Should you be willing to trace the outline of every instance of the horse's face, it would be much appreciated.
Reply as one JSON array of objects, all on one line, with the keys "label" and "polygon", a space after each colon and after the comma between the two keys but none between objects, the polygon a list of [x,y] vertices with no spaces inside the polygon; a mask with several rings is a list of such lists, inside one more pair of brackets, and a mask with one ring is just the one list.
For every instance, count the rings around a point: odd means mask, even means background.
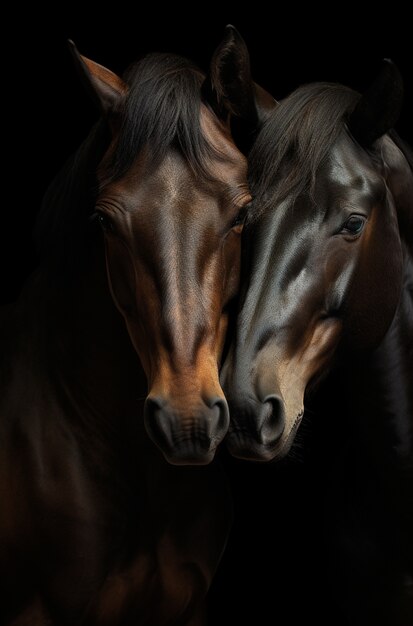
[{"label": "horse's face", "polygon": [[236,220],[250,199],[247,183],[246,159],[235,147],[226,128],[207,107],[201,106],[202,128],[209,141],[220,153],[210,162],[209,177],[201,179],[178,151],[171,151],[155,169],[148,165],[144,152],[124,178],[105,187],[99,197],[97,207],[105,233],[107,268],[112,295],[125,320],[132,341],[144,367],[149,387],[145,416],[148,432],[170,461],[209,461],[228,427],[229,418],[227,404],[218,379],[218,366],[226,329],[225,306],[236,293],[239,277],[240,235],[243,226]]},{"label": "horse's face", "polygon": [[218,370],[227,324],[226,306],[237,293],[239,278],[240,239],[243,212],[250,198],[247,181],[247,162],[231,137],[231,119],[236,116],[247,123],[249,135],[275,101],[250,78],[248,52],[242,39],[232,27],[227,27],[226,35],[214,53],[207,78],[183,58],[172,55],[153,55],[143,60],[129,79],[130,86],[107,69],[75,53],[76,61],[108,119],[112,140],[98,170],[99,190],[96,206],[97,216],[104,231],[108,280],[114,301],[125,320],[131,340],[141,360],[148,382],[148,394],[145,405],[145,423],[148,433],[170,463],[209,463],[229,426],[228,406],[219,382]]},{"label": "horse's face", "polygon": [[250,261],[248,287],[239,316],[236,342],[224,367],[224,383],[233,422],[228,438],[229,447],[234,456],[263,460],[283,457],[288,452],[304,411],[304,395],[310,383],[314,383],[329,370],[339,347],[358,351],[372,349],[383,336],[393,317],[401,288],[401,248],[397,219],[392,196],[387,186],[385,169],[343,131],[318,172],[312,198],[308,193],[301,194],[293,203],[289,197],[266,213],[250,234],[248,242]]}]

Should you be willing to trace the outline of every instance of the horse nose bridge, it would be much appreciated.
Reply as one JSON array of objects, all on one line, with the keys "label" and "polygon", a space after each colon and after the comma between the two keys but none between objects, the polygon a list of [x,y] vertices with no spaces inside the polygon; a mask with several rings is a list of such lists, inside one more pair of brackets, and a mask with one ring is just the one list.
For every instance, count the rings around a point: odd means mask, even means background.
[{"label": "horse nose bridge", "polygon": [[188,304],[184,307],[180,304],[172,310],[163,311],[161,323],[161,340],[165,352],[163,356],[164,361],[170,361],[172,369],[183,368],[190,366],[195,367],[200,358],[200,354],[210,360],[208,353],[213,354],[218,339],[217,330],[219,319],[219,315],[209,315],[204,306]]},{"label": "horse nose bridge", "polygon": [[255,364],[257,356],[257,351],[255,348],[255,342],[250,340],[244,335],[237,334],[237,336],[230,346],[220,370],[220,380],[225,394],[229,397],[253,393],[251,390],[253,383]]},{"label": "horse nose bridge", "polygon": [[152,382],[152,387],[159,389],[162,395],[167,396],[187,399],[192,396],[206,397],[211,396],[224,396],[220,383],[218,365],[218,351],[214,341],[204,339],[198,342],[189,349],[185,346],[179,346],[169,351],[167,346],[162,346],[159,355],[155,376]]},{"label": "horse nose bridge", "polygon": [[218,366],[214,355],[190,363],[186,360],[174,360],[170,356],[158,369],[157,374],[150,387],[148,397],[160,398],[161,406],[167,408],[167,413],[173,415],[184,424],[200,420],[209,419],[212,413],[217,410],[224,415],[228,412],[227,402],[218,377]]},{"label": "horse nose bridge", "polygon": [[274,396],[282,399],[282,395],[281,386],[278,368],[275,359],[270,364],[267,359],[264,359],[256,369],[252,383],[255,394],[259,402],[265,402],[266,398]]},{"label": "horse nose bridge", "polygon": [[185,258],[185,266],[179,273],[179,278],[169,277],[169,280],[164,279],[162,283],[162,306],[160,312],[160,322],[163,336],[171,348],[178,351],[198,344],[203,337],[213,334],[221,310],[216,301],[216,293],[212,290],[207,288],[199,283],[199,278],[191,274],[185,281],[183,280],[189,270],[186,268],[191,261],[187,254]]}]

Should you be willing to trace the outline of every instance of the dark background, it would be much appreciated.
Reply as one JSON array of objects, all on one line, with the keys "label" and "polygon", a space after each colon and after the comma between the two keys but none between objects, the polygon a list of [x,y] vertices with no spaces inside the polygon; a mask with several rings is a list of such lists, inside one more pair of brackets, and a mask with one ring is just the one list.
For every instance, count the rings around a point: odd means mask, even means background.
[{"label": "dark background", "polygon": [[[413,101],[412,57],[409,17],[392,4],[385,13],[361,17],[358,7],[331,5],[331,10],[317,10],[309,4],[303,9],[292,3],[287,8],[271,7],[273,15],[268,15],[269,4],[252,3],[244,9],[194,5],[191,11],[178,6],[166,10],[161,6],[145,7],[116,1],[109,11],[89,5],[79,8],[67,2],[56,4],[55,12],[38,7],[29,11],[17,5],[8,10],[8,19],[3,21],[2,57],[3,107],[2,149],[3,161],[0,208],[0,294],[2,303],[16,298],[23,281],[36,262],[30,234],[46,187],[68,157],[87,135],[98,115],[75,72],[67,45],[67,38],[73,39],[81,53],[119,73],[142,54],[151,51],[171,51],[190,57],[206,70],[212,53],[222,36],[227,22],[236,26],[249,47],[254,79],[280,100],[301,83],[320,80],[339,82],[361,91],[367,87],[377,72],[384,57],[391,58],[398,66],[405,80],[405,103],[397,128],[401,136],[413,145],[413,128],[410,117]],[[234,530],[211,592],[211,623],[215,626],[222,624],[294,626],[308,622],[341,626],[347,623],[340,615],[334,597],[334,583],[329,574],[325,535],[329,517],[324,514],[320,488],[313,489],[314,476],[322,477],[322,467],[310,474],[306,465],[306,454],[298,449],[292,460],[278,468],[231,461],[223,456],[232,484],[235,502]]]}]

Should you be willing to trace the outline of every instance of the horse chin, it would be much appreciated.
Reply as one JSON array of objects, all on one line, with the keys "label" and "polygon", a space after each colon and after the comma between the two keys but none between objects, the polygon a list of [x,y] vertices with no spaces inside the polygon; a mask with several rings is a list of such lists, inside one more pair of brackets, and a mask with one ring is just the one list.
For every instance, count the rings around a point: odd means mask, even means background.
[{"label": "horse chin", "polygon": [[211,437],[205,434],[202,437],[200,433],[192,433],[176,431],[172,433],[165,430],[161,431],[153,428],[154,423],[150,423],[151,428],[147,423],[147,431],[149,436],[152,441],[161,452],[168,463],[172,465],[206,465],[212,462],[218,445],[221,440],[221,437]]},{"label": "horse chin", "polygon": [[252,439],[245,436],[239,436],[238,433],[232,433],[227,436],[226,443],[228,450],[233,457],[243,460],[261,462],[278,461],[285,457],[291,446],[285,446],[284,441],[280,440],[274,445],[264,445]]},{"label": "horse chin", "polygon": [[216,448],[206,451],[198,450],[195,445],[194,447],[187,446],[183,449],[176,449],[167,451],[161,450],[165,459],[170,465],[179,466],[183,466],[187,465],[196,466],[194,465],[202,466],[210,464],[214,459]]},{"label": "horse chin", "polygon": [[290,451],[298,428],[301,422],[303,415],[303,411],[300,411],[294,421],[292,426],[288,431],[284,430],[283,434],[278,439],[271,443],[265,444],[256,440],[250,434],[240,431],[233,427],[225,439],[228,450],[232,456],[244,460],[260,462],[276,462],[280,461],[286,457]]}]

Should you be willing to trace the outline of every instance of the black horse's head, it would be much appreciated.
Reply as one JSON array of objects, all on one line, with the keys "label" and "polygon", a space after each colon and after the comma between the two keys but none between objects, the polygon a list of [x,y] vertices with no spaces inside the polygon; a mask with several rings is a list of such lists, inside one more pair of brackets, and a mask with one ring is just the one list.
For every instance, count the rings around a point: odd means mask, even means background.
[{"label": "black horse's head", "polygon": [[243,287],[235,340],[223,368],[222,380],[229,404],[232,422],[227,440],[232,455],[247,459],[266,460],[282,458],[288,452],[304,412],[305,393],[330,370],[340,350],[365,351],[377,346],[391,323],[398,303],[402,280],[402,248],[399,223],[406,218],[407,196],[412,193],[413,180],[408,163],[388,133],[399,117],[403,87],[398,71],[392,63],[386,61],[382,72],[368,92],[362,96],[340,85],[319,83],[301,87],[280,103],[259,135],[250,155],[250,181],[254,202],[251,221],[244,230],[245,252]]}]

